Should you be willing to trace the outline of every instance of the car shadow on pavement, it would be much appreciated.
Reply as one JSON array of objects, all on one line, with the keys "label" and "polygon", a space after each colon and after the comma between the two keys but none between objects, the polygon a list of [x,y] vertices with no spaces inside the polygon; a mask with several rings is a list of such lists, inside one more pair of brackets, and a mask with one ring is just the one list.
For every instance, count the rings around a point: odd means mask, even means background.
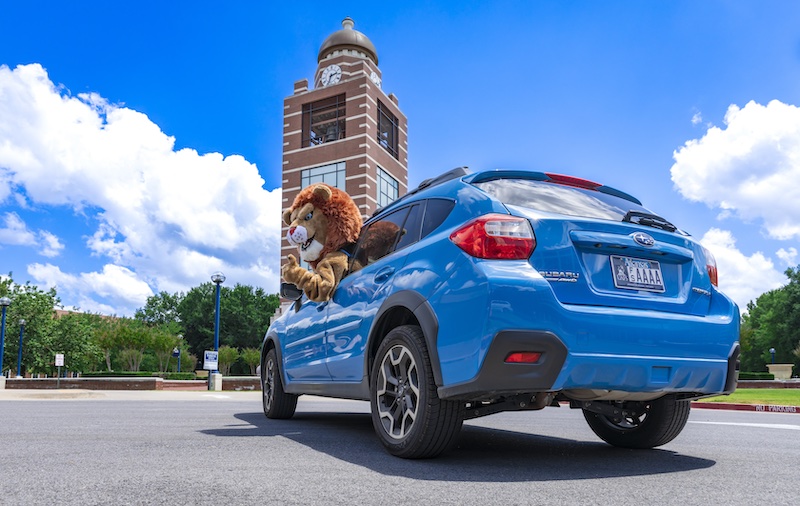
[{"label": "car shadow on pavement", "polygon": [[653,475],[704,469],[715,465],[716,461],[680,454],[665,449],[635,450],[616,448],[601,442],[589,442],[511,431],[464,425],[455,448],[435,459],[425,460],[407,460],[394,457],[387,453],[375,435],[369,413],[297,413],[291,420],[269,420],[260,412],[235,414],[236,418],[250,425],[205,430],[201,433],[220,437],[281,436],[338,459],[382,473],[425,480],[495,482],[552,481]]}]

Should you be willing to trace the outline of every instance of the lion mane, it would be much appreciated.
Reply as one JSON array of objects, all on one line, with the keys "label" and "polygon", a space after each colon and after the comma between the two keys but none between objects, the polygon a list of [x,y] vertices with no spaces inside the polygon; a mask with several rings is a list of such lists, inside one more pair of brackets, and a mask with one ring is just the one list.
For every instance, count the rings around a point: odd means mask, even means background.
[{"label": "lion mane", "polygon": [[[295,198],[292,205],[287,212],[289,215],[296,209],[308,203],[312,204],[315,208],[320,210],[327,219],[328,223],[327,237],[324,248],[317,261],[310,263],[313,269],[317,263],[330,253],[349,243],[353,243],[357,240],[362,224],[362,220],[359,210],[349,195],[345,192],[335,187],[322,183],[317,183],[304,188]],[[314,191],[316,187],[321,185],[325,186],[331,190],[331,197],[326,201],[319,193]]]}]

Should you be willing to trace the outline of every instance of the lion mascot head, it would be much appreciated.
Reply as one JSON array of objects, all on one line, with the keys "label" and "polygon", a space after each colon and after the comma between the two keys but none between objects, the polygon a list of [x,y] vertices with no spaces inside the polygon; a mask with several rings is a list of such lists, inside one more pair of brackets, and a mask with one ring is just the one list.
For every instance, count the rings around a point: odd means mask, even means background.
[{"label": "lion mascot head", "polygon": [[327,300],[338,282],[347,270],[348,255],[340,250],[345,246],[356,241],[362,225],[362,219],[358,208],[347,193],[339,189],[323,183],[318,183],[305,188],[298,194],[290,208],[283,213],[283,221],[288,226],[287,239],[291,245],[296,246],[300,258],[310,264],[314,272],[310,272],[298,265],[293,255],[288,255],[288,263],[283,266],[281,272],[284,279],[304,290],[310,299],[317,301]]}]

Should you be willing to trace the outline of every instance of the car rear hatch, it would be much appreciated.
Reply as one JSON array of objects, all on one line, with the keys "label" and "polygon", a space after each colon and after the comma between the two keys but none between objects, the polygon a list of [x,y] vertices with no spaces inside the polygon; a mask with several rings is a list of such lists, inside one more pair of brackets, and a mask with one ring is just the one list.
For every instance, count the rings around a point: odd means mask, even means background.
[{"label": "car rear hatch", "polygon": [[534,233],[536,245],[529,262],[550,284],[556,297],[561,303],[609,307],[646,309],[702,316],[708,313],[712,294],[709,264],[714,264],[706,250],[667,221],[644,208],[638,200],[622,192],[587,181],[566,176],[538,173],[482,173],[471,182],[504,203],[511,214],[528,219]]}]

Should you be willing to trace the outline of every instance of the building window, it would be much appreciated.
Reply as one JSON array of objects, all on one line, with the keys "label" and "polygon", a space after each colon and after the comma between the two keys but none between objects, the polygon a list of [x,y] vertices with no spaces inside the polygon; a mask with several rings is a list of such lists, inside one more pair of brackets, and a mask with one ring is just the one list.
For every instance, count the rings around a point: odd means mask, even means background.
[{"label": "building window", "polygon": [[338,162],[331,164],[312,168],[301,171],[301,188],[305,188],[310,185],[318,183],[325,183],[329,185],[340,189],[346,192],[345,169],[345,162]]},{"label": "building window", "polygon": [[399,197],[399,187],[398,182],[394,178],[381,168],[377,167],[378,177],[378,192],[377,199],[379,208],[386,207]]},{"label": "building window", "polygon": [[377,140],[393,157],[398,158],[398,122],[397,117],[392,114],[390,110],[378,100],[378,131]]},{"label": "building window", "polygon": [[302,122],[302,147],[312,146],[345,138],[345,94],[332,97],[303,105]]}]

